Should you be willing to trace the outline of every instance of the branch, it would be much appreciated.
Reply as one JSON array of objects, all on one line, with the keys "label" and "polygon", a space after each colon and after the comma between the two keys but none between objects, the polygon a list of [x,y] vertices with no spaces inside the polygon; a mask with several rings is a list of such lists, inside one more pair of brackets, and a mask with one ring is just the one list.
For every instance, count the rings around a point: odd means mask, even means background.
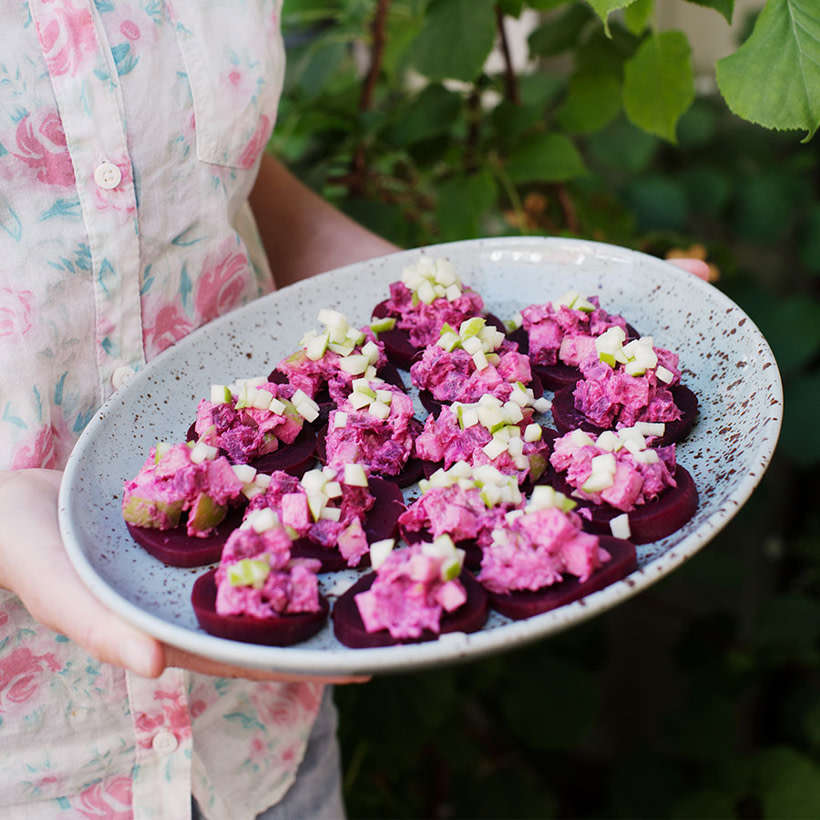
[{"label": "branch", "polygon": [[[365,77],[359,101],[359,112],[367,112],[372,108],[376,87],[381,70],[386,42],[386,21],[390,0],[379,0],[377,5],[371,26],[372,39],[371,48],[371,60],[369,68]],[[350,196],[362,195],[364,186],[367,173],[366,150],[365,142],[361,140],[355,149],[352,164],[352,173],[349,191]]]},{"label": "branch", "polygon": [[512,61],[511,53],[504,23],[504,14],[499,5],[495,5],[495,10],[497,25],[505,67],[505,76],[506,98],[515,105],[519,105],[521,101],[518,80]]}]

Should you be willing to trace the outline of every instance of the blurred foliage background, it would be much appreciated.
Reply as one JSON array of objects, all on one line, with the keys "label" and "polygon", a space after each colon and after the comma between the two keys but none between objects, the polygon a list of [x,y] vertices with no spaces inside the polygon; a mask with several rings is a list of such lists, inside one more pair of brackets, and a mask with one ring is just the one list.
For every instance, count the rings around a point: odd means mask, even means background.
[{"label": "blurred foliage background", "polygon": [[[483,236],[524,234],[580,236],[658,254],[701,254],[715,265],[716,284],[750,314],[775,350],[785,384],[786,408],[781,440],[772,465],[750,502],[709,547],[663,582],[596,620],[526,649],[453,668],[373,679],[368,685],[338,689],[347,797],[350,818],[820,818],[820,435],[815,421],[820,401],[820,146],[811,138],[820,115],[820,28],[814,0],[769,0],[760,16],[743,22],[736,54],[717,62],[716,83],[699,85],[691,67],[691,44],[682,32],[655,30],[652,0],[287,0],[283,16],[290,63],[272,149],[309,185],[362,222],[404,247]],[[524,61],[514,56],[507,26],[532,11],[541,15],[526,39]],[[711,9],[716,27],[732,20],[735,0],[691,0]]]}]

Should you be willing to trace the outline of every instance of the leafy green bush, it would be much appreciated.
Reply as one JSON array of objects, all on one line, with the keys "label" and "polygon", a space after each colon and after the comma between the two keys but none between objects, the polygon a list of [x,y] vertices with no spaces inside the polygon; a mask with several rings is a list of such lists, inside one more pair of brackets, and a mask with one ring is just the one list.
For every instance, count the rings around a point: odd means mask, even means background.
[{"label": "leafy green bush", "polygon": [[[384,678],[338,690],[348,806],[352,818],[548,817],[795,818],[820,816],[820,495],[820,438],[815,431],[820,395],[820,202],[817,143],[810,140],[820,121],[820,25],[813,0],[769,0],[740,47],[716,66],[719,95],[696,96],[688,42],[682,34],[653,29],[651,0],[286,0],[284,21],[290,59],[284,99],[272,147],[307,183],[365,224],[404,246],[503,234],[558,234],[593,238],[660,254],[704,251],[722,274],[717,284],[749,313],[773,345],[786,387],[786,411],[780,446],[763,482],[737,518],[700,554],[665,581],[608,614],[548,641],[466,666]],[[526,67],[505,58],[505,28],[527,7],[545,14],[529,36]],[[731,20],[734,0],[692,0],[722,16]]]}]

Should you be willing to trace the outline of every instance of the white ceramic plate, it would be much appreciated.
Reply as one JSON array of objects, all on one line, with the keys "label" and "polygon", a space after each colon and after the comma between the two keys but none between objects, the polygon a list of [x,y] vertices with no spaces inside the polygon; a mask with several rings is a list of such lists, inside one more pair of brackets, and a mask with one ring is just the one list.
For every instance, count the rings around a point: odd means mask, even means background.
[{"label": "white ceramic plate", "polygon": [[[537,640],[601,613],[659,580],[706,545],[749,498],[769,463],[780,430],[783,391],[771,349],[750,319],[719,290],[656,258],[612,246],[578,240],[505,238],[462,242],[402,252],[325,274],[261,299],[191,334],[145,367],[100,410],[85,430],[68,463],[60,499],[60,523],[70,558],[89,589],[115,612],[163,641],[201,655],[251,667],[312,674],[354,674],[402,671],[475,658]],[[556,299],[571,287],[586,295],[598,294],[603,308],[622,314],[657,344],[680,352],[685,383],[700,396],[700,418],[690,438],[678,447],[678,460],[693,474],[700,493],[700,507],[692,520],[673,536],[639,548],[639,569],[629,577],[579,601],[525,621],[513,622],[494,614],[480,633],[447,635],[434,642],[384,648],[350,650],[337,642],[329,625],[315,637],[295,647],[271,648],[229,641],[208,635],[198,627],[189,600],[193,580],[204,570],[167,568],[131,541],[119,510],[123,482],[137,473],[150,447],[159,439],[183,441],[199,399],[208,395],[210,383],[228,383],[236,378],[264,375],[297,347],[304,330],[318,326],[317,313],[322,306],[341,310],[358,327],[370,322],[371,308],[388,295],[388,286],[421,253],[450,258],[464,281],[481,292],[490,311],[505,319],[528,304]],[[323,575],[323,589],[333,595],[345,590],[357,573],[351,570],[338,576]]]}]

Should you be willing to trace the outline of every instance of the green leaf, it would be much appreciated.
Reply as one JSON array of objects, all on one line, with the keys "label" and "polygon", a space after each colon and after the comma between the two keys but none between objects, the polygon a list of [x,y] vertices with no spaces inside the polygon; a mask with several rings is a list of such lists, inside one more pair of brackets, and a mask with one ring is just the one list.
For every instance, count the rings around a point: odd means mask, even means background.
[{"label": "green leaf", "polygon": [[559,133],[533,134],[522,140],[508,158],[506,168],[508,174],[513,183],[520,184],[531,182],[562,182],[582,176],[587,173],[584,162],[577,148],[569,138]]},{"label": "green leaf", "polygon": [[507,100],[503,100],[490,112],[489,119],[494,129],[498,146],[503,150],[515,144],[524,133],[532,131],[542,119],[542,106],[526,105],[517,105]]},{"label": "green leaf", "polygon": [[790,820],[809,820],[820,816],[820,769],[814,761],[795,749],[787,747],[770,747],[760,752],[755,762],[760,782],[760,795],[763,806],[763,816],[769,818],[790,818]]},{"label": "green leaf", "polygon": [[503,14],[518,18],[520,15],[524,4],[524,0],[499,0],[498,7]]},{"label": "green leaf", "polygon": [[589,136],[589,150],[593,159],[611,171],[628,175],[640,173],[646,169],[658,152],[661,143],[656,137],[637,128],[623,117],[619,117],[604,130]]},{"label": "green leaf", "polygon": [[676,31],[664,31],[647,38],[632,58],[626,62],[624,81],[624,104],[627,117],[639,127],[672,143],[676,142],[676,125],[679,118],[694,101],[694,81],[690,58],[691,52],[686,35]]},{"label": "green leaf", "polygon": [[388,133],[388,138],[398,147],[405,147],[420,141],[449,132],[458,119],[463,107],[462,97],[439,84],[431,84],[424,88],[418,96],[401,115],[400,120]]},{"label": "green leaf", "polygon": [[731,24],[733,15],[735,0],[686,0],[696,5],[713,9],[721,14],[729,24]]},{"label": "green leaf", "polygon": [[756,22],[752,35],[735,53],[719,60],[715,66],[718,86],[730,110],[738,116],[767,128],[778,130],[806,130],[808,141],[820,125],[820,22],[816,0],[769,0]]},{"label": "green leaf", "polygon": [[470,83],[478,76],[494,44],[496,33],[496,23],[494,9],[494,0],[432,0],[427,13],[424,26],[414,42],[413,49],[415,54],[414,65],[417,70],[431,80],[455,79]]},{"label": "green leaf", "polygon": [[528,38],[528,45],[531,56],[552,56],[577,47],[583,31],[593,17],[592,13],[585,5],[574,4],[559,16],[553,17],[531,32]]},{"label": "green leaf", "polygon": [[621,84],[620,77],[612,74],[580,70],[574,74],[570,82],[568,98],[557,114],[557,121],[563,130],[573,133],[589,133],[600,130],[617,116],[621,109]]},{"label": "green leaf", "polygon": [[574,0],[527,0],[528,7],[537,11],[549,11],[562,5],[564,5],[570,2],[574,2]]},{"label": "green leaf", "polygon": [[655,0],[637,0],[624,10],[623,18],[627,29],[636,36],[642,34],[647,28],[652,18],[654,8]]},{"label": "green leaf", "polygon": [[614,11],[627,8],[637,0],[586,0],[593,8],[606,27],[608,20],[608,16]]},{"label": "green leaf", "polygon": [[488,171],[482,171],[474,175],[454,177],[439,184],[438,188],[437,221],[441,234],[442,241],[452,241],[475,238],[481,235],[480,227],[482,218],[493,206],[497,200],[497,187],[493,175]]}]

